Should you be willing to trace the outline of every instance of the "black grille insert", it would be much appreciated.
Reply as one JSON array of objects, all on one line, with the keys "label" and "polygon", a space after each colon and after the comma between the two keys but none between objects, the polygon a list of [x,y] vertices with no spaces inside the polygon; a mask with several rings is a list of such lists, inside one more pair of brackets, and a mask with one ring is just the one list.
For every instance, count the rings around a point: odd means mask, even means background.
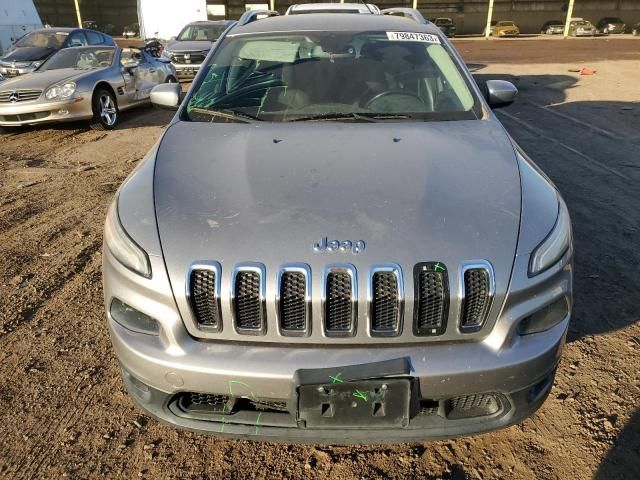
[{"label": "black grille insert", "polygon": [[445,403],[446,415],[448,419],[468,418],[493,415],[501,409],[501,404],[497,396],[493,394],[471,394],[450,399]]},{"label": "black grille insert", "polygon": [[234,299],[233,304],[235,324],[239,333],[252,334],[263,334],[266,326],[264,311],[263,299],[261,294],[262,290],[262,275],[259,271],[253,270],[240,270],[236,272],[234,283]]},{"label": "black grille insert", "polygon": [[469,268],[464,271],[464,299],[462,307],[462,314],[460,326],[461,330],[467,332],[479,330],[483,325],[488,313],[491,299],[489,270],[482,268]]},{"label": "black grille insert", "polygon": [[401,309],[399,287],[397,274],[393,271],[377,271],[373,273],[371,280],[372,283],[371,288],[372,295],[371,302],[371,333],[375,335],[397,335],[400,330],[400,311]]},{"label": "black grille insert", "polygon": [[355,283],[351,274],[346,271],[331,271],[327,273],[325,291],[326,298],[325,309],[325,329],[327,334],[333,336],[344,336],[353,334],[354,328],[355,307],[352,299],[354,295],[353,289]]},{"label": "black grille insert", "polygon": [[278,311],[280,328],[285,335],[300,335],[305,333],[308,329],[307,286],[307,274],[301,271],[292,271],[286,270],[281,273],[279,288],[279,300]]},{"label": "black grille insert", "polygon": [[414,315],[414,333],[419,336],[440,335],[446,330],[446,326],[449,308],[449,291],[447,270],[444,264],[440,262],[427,262],[416,265],[414,269],[415,294]]},{"label": "black grille insert", "polygon": [[216,283],[216,271],[207,269],[195,269],[191,272],[190,281],[190,295],[191,305],[195,315],[198,325],[208,329],[217,331],[221,330],[222,324],[220,314],[220,300],[217,294]]},{"label": "black grille insert", "polygon": [[181,394],[180,395],[180,406],[183,410],[192,412],[193,413],[207,413],[230,414],[234,411],[235,399],[226,395],[195,392],[186,392]]}]

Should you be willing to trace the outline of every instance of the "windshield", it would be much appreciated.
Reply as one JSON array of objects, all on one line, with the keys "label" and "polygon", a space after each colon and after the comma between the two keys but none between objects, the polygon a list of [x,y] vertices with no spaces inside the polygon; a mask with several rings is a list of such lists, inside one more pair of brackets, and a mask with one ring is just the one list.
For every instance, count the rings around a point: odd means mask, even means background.
[{"label": "windshield", "polygon": [[579,22],[575,22],[575,25],[583,27],[589,27],[593,25],[588,21],[577,21]]},{"label": "windshield", "polygon": [[25,35],[14,44],[15,47],[41,47],[53,49],[59,49],[69,34],[65,32],[46,32],[36,31]]},{"label": "windshield", "polygon": [[438,25],[442,25],[449,24],[453,23],[451,19],[447,18],[438,18],[435,20],[435,24]]},{"label": "windshield", "polygon": [[509,21],[502,21],[504,22],[500,22],[496,25],[501,26],[506,26],[510,27],[514,26],[514,23]]},{"label": "windshield", "polygon": [[218,39],[222,33],[226,29],[226,25],[187,25],[180,33],[177,38],[178,41],[214,41]]},{"label": "windshield", "polygon": [[44,71],[70,68],[81,69],[92,69],[112,66],[115,50],[113,47],[82,47],[78,48],[70,48],[60,50],[50,57],[37,71]]},{"label": "windshield", "polygon": [[194,121],[295,121],[328,119],[354,121],[397,120],[476,119],[479,115],[478,104],[458,66],[437,35],[399,32],[302,32],[283,34],[259,34],[227,38],[206,69],[206,73],[194,87],[186,109],[186,119]]}]

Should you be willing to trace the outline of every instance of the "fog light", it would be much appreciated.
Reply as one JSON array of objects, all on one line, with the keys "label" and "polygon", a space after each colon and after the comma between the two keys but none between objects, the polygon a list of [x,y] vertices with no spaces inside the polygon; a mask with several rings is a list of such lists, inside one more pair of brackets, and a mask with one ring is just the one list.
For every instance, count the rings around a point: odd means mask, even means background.
[{"label": "fog light", "polygon": [[569,311],[568,301],[565,296],[546,306],[521,321],[518,328],[518,334],[524,335],[542,332],[550,329],[562,321],[567,315]]},{"label": "fog light", "polygon": [[58,115],[66,115],[70,112],[66,109],[61,109],[57,111]]},{"label": "fog light", "polygon": [[111,303],[110,310],[110,315],[117,323],[126,328],[135,332],[153,335],[159,335],[159,323],[154,319],[122,302],[116,298],[114,298]]}]

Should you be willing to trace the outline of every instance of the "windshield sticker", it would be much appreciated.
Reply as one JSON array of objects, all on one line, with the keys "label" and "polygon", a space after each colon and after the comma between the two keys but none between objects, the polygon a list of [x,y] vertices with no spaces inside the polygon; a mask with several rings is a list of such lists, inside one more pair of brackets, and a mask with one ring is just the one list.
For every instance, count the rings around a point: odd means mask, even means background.
[{"label": "windshield sticker", "polygon": [[427,43],[440,44],[440,39],[437,35],[421,33],[401,32],[386,32],[389,40],[400,41],[404,41],[423,42]]}]

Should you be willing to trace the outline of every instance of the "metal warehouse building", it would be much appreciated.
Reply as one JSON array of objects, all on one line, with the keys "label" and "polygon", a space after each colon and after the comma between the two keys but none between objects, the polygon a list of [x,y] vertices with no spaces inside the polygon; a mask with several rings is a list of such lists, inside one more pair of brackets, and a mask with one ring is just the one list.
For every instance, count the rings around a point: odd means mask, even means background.
[{"label": "metal warehouse building", "polygon": [[[568,1],[546,0],[527,1],[523,0],[495,0],[493,18],[497,20],[513,20],[519,25],[522,33],[538,33],[542,24],[548,20],[563,20],[566,14]],[[481,33],[485,25],[489,0],[467,0],[449,1],[417,0],[417,6],[426,17],[444,16],[453,18],[458,25],[458,32],[462,34]],[[111,25],[115,36],[120,33],[125,25],[138,22],[137,0],[78,0],[83,20],[95,20],[100,26]],[[603,16],[619,16],[629,25],[640,21],[640,0],[575,0],[573,17],[583,17],[595,23]],[[43,23],[59,26],[77,25],[74,0],[33,0]],[[202,0],[210,19],[237,19],[247,8],[269,8],[269,0]],[[413,0],[367,0],[383,8],[398,6],[412,7]],[[290,4],[305,2],[293,0],[275,0],[275,9],[283,13]],[[181,0],[174,0],[178,5]]]}]

